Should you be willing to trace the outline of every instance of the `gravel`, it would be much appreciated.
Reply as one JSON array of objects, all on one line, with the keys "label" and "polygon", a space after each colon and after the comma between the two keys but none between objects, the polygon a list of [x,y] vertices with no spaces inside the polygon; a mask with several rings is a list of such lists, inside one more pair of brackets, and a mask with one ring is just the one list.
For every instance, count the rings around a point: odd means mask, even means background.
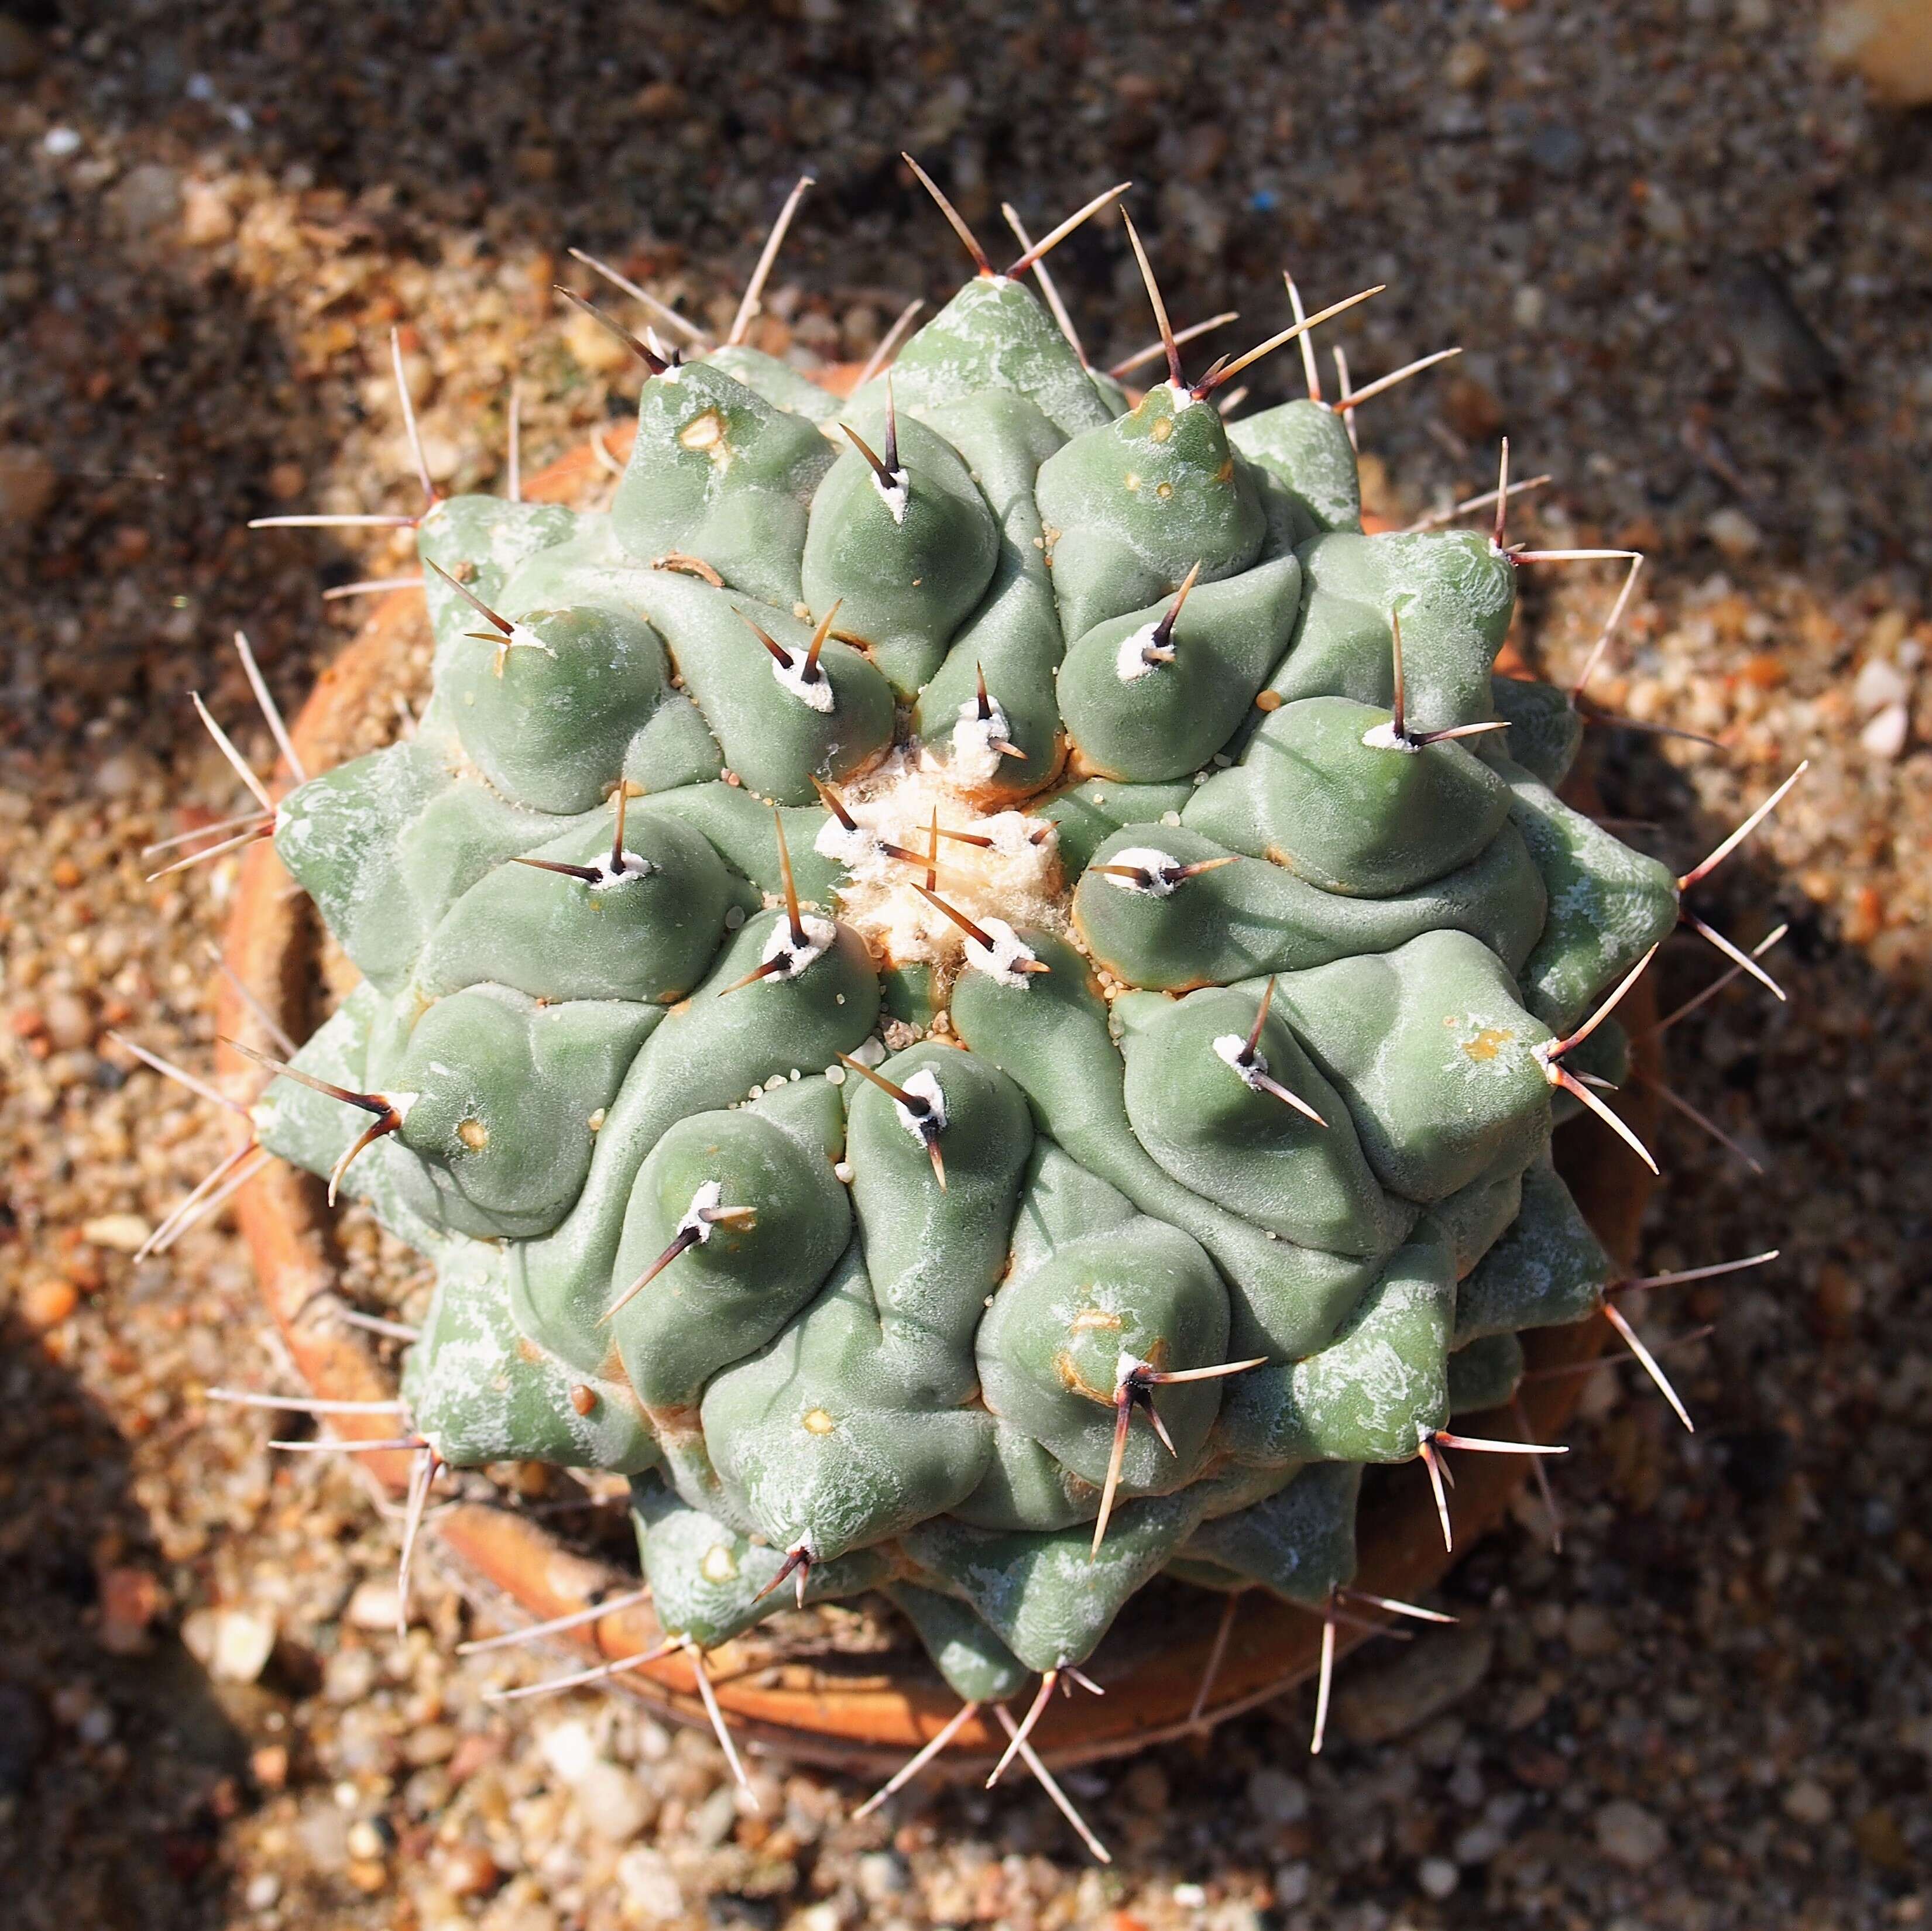
[{"label": "gravel", "polygon": [[[1923,1069],[1932,1060],[1932,123],[1882,106],[1818,64],[1813,15],[1761,0],[1270,9],[787,1],[612,10],[26,1],[0,16],[0,1827],[10,1924],[268,1930],[601,1931],[635,1926],[1915,1926],[1932,1918],[1931,1234]],[[1102,1872],[1036,1793],[915,1787],[855,1822],[861,1791],[840,1779],[758,1763],[762,1810],[737,1798],[710,1738],[586,1696],[502,1708],[483,1701],[542,1666],[500,1656],[456,1660],[472,1620],[431,1578],[416,1591],[406,1641],[392,1627],[394,1534],[350,1470],[266,1453],[266,1417],[211,1408],[216,1384],[280,1386],[244,1255],[224,1225],[138,1262],[132,1250],[225,1149],[208,1109],[151,1076],[109,1029],[205,1068],[211,1041],[209,943],[232,874],[217,867],[144,884],[140,847],[240,808],[185,694],[198,689],[266,769],[265,734],[226,640],[244,623],[278,694],[296,700],[354,624],[357,601],[320,592],[407,566],[387,532],[248,535],[243,522],[278,509],[408,510],[413,488],[386,370],[386,331],[401,329],[432,471],[446,488],[500,487],[509,381],[529,466],[622,413],[635,378],[556,313],[569,244],[607,255],[710,326],[728,319],[765,223],[798,172],[818,173],[754,337],[776,352],[861,357],[912,294],[940,296],[962,268],[952,242],[897,164],[910,145],[986,235],[1010,195],[1035,231],[1128,175],[1179,317],[1239,306],[1229,342],[1273,325],[1290,264],[1312,300],[1376,280],[1391,289],[1336,330],[1359,382],[1449,341],[1466,352],[1361,412],[1372,491],[1411,516],[1492,479],[1499,433],[1558,481],[1512,525],[1564,545],[1630,543],[1651,555],[1624,643],[1592,689],[1606,711],[1705,733],[1722,748],[1596,733],[1610,810],[1688,866],[1802,757],[1814,761],[1776,822],[1700,891],[1699,908],[1746,943],[1784,921],[1778,1004],[1734,987],[1672,1035],[1674,1081],[1769,1171],[1766,1183],[1682,1119],[1667,1120],[1645,1260],[1658,1270],[1779,1246],[1775,1268],[1626,1304],[1668,1362],[1700,1431],[1687,1438],[1633,1371],[1592,1379],[1565,1464],[1561,1552],[1528,1497],[1442,1599],[1468,1626],[1345,1665],[1328,1748],[1307,1756],[1305,1692],[1196,1746],[1071,1774],[1068,1787],[1116,1855]],[[1060,283],[1097,360],[1149,333],[1118,227],[1098,223],[1062,250]],[[1581,661],[1614,586],[1592,568],[1527,575],[1520,640],[1558,672]],[[351,1280],[407,1309],[422,1291],[408,1259],[353,1216],[342,1236]],[[1666,1006],[1712,976],[1710,955],[1679,937],[1660,961]],[[1258,400],[1299,379],[1292,356],[1262,366]]]}]

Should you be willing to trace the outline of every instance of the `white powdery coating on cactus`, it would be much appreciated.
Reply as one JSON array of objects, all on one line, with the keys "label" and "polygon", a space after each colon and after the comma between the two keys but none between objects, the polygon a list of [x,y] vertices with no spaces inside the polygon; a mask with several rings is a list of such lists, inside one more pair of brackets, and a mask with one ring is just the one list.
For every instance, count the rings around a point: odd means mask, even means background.
[{"label": "white powdery coating on cactus", "polygon": [[782,664],[775,658],[770,660],[770,668],[774,680],[790,694],[817,712],[829,715],[834,709],[834,696],[831,684],[821,666],[813,666],[811,679],[806,679],[805,658],[795,654],[790,664]]},{"label": "white powdery coating on cactus", "polygon": [[1115,668],[1117,677],[1124,683],[1132,682],[1150,673],[1164,658],[1150,658],[1147,653],[1156,640],[1160,619],[1156,619],[1131,633],[1122,640],[1117,651]]},{"label": "white powdery coating on cactus", "polygon": [[961,705],[951,736],[954,775],[964,784],[976,784],[988,782],[996,774],[1003,754],[993,748],[993,740],[1010,742],[1010,721],[995,699],[988,698],[988,716],[980,718],[976,697]]},{"label": "white powdery coating on cactus", "polygon": [[1104,862],[1110,865],[1133,868],[1142,875],[1138,877],[1125,877],[1114,871],[1096,874],[1114,887],[1139,895],[1165,899],[1178,889],[1180,862],[1169,853],[1150,847],[1128,847],[1112,854]]},{"label": "white powdery coating on cactus", "polygon": [[838,889],[838,917],[864,939],[875,958],[894,965],[926,964],[944,970],[957,967],[964,957],[964,934],[919,892],[925,874],[918,864],[891,857],[880,848],[883,841],[922,855],[928,851],[933,813],[943,828],[989,839],[988,848],[943,838],[939,845],[937,892],[985,930],[995,918],[1058,931],[1066,928],[1055,832],[1046,821],[1010,811],[982,817],[957,766],[915,746],[897,750],[844,794],[843,802],[859,828],[849,832],[829,814],[814,841],[818,851],[845,866],[849,876]]}]

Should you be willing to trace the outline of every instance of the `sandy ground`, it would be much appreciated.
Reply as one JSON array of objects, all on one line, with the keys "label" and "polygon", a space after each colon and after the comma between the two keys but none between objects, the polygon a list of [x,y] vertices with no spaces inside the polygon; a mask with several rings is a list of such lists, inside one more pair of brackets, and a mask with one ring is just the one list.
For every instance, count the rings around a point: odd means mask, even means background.
[{"label": "sandy ground", "polygon": [[[1874,106],[1816,64],[1808,6],[10,4],[0,13],[0,1916],[11,1925],[1500,1927],[1913,1925],[1932,1916],[1932,123]],[[707,1739],[587,1699],[520,1707],[479,1700],[515,1671],[449,1657],[466,1612],[426,1591],[408,1642],[386,1633],[394,1531],[322,1457],[271,1463],[259,1419],[210,1413],[218,1381],[268,1383],[245,1258],[224,1228],[136,1266],[142,1236],[222,1150],[207,1110],[141,1072],[107,1028],[201,1066],[211,1038],[209,944],[231,881],[219,868],[145,885],[140,847],[240,808],[185,694],[196,688],[266,760],[227,637],[245,623],[285,700],[298,699],[356,613],[322,601],[406,559],[382,532],[367,540],[247,534],[250,515],[411,506],[383,343],[399,324],[438,481],[500,486],[507,388],[520,378],[528,458],[539,462],[622,412],[635,382],[548,294],[570,244],[616,260],[714,326],[728,315],[765,223],[799,171],[818,175],[756,338],[802,355],[862,355],[913,295],[943,295],[956,247],[894,159],[920,152],[985,234],[1010,196],[1036,231],[1109,181],[1130,176],[1172,304],[1184,319],[1238,305],[1258,337],[1291,265],[1312,301],[1375,280],[1390,292],[1336,330],[1360,382],[1451,342],[1450,367],[1363,409],[1384,501],[1419,511],[1486,487],[1508,432],[1520,473],[1558,480],[1517,526],[1558,541],[1630,541],[1653,561],[1618,659],[1594,689],[1609,709],[1714,736],[1721,746],[1598,733],[1610,808],[1687,863],[1801,759],[1813,769],[1742,860],[1705,888],[1714,922],[1754,943],[1780,920],[1788,1005],[1734,987],[1673,1034],[1673,1078],[1767,1172],[1762,1180],[1681,1117],[1664,1134],[1646,1261],[1659,1269],[1783,1246],[1763,1273],[1654,1299],[1642,1322],[1699,1420],[1687,1437],[1633,1371],[1594,1377],[1558,1479],[1560,1553],[1538,1506],[1456,1573],[1457,1630],[1353,1661],[1329,1751],[1307,1756],[1304,1694],[1196,1747],[1072,1782],[1118,1861],[1102,1873],[1036,1794],[910,1795],[862,1825],[849,1785],[766,1765],[752,1817]],[[1060,282],[1097,361],[1150,332],[1118,229],[1098,223],[1062,251]],[[1524,598],[1525,647],[1574,667],[1614,587],[1590,569],[1536,578]],[[1708,982],[1712,955],[1686,937],[1660,965],[1666,1006]],[[352,1222],[350,1249],[371,1279],[398,1263]],[[1262,371],[1258,400],[1300,379],[1283,357]]]}]

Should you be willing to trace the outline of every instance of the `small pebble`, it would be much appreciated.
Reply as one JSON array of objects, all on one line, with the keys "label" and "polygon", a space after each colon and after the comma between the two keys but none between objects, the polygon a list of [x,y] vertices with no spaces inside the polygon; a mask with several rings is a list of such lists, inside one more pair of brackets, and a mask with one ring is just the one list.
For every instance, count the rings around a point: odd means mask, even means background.
[{"label": "small pebble", "polygon": [[453,1897],[459,1899],[483,1897],[492,1891],[501,1883],[503,1874],[494,1859],[482,1846],[466,1842],[451,1847],[440,1861],[440,1873],[444,1886]]},{"label": "small pebble", "polygon": [[1473,1690],[1488,1671],[1493,1652],[1492,1639],[1485,1630],[1466,1626],[1424,1635],[1397,1657],[1369,1666],[1366,1657],[1335,1697],[1335,1711],[1345,1734],[1358,1744],[1384,1743],[1419,1728]]},{"label": "small pebble", "polygon": [[1809,1827],[1819,1828],[1830,1822],[1835,1809],[1831,1792],[1821,1783],[1808,1777],[1793,1783],[1785,1792],[1781,1805],[1786,1814],[1796,1822]]},{"label": "small pebble", "polygon": [[1309,1801],[1306,1785],[1277,1768],[1266,1765],[1250,1773],[1246,1792],[1250,1808],[1258,1819],[1271,1825],[1282,1825],[1298,1822],[1308,1813]]},{"label": "small pebble", "polygon": [[1888,704],[1871,717],[1859,733],[1859,742],[1864,750],[1874,758],[1886,762],[1894,761],[1903,754],[1910,734],[1910,714],[1904,703]]},{"label": "small pebble", "polygon": [[394,1632],[396,1624],[400,1602],[399,1587],[394,1579],[370,1578],[358,1585],[344,1612],[344,1619],[355,1627],[369,1631]]},{"label": "small pebble", "polygon": [[79,1301],[79,1293],[72,1282],[57,1276],[46,1276],[32,1282],[20,1291],[16,1306],[21,1321],[32,1332],[44,1333],[60,1325],[74,1312]]},{"label": "small pebble", "polygon": [[130,1255],[138,1251],[147,1240],[152,1230],[147,1220],[136,1213],[115,1213],[92,1217],[82,1222],[81,1231],[83,1238],[91,1243]]},{"label": "small pebble", "polygon": [[1598,1843],[1606,1856],[1631,1871],[1646,1870],[1665,1853],[1670,1843],[1666,1826],[1650,1811],[1628,1799],[1616,1799],[1600,1807],[1593,1823]]},{"label": "small pebble", "polygon": [[1858,715],[1865,718],[1889,706],[1905,702],[1910,695],[1910,685],[1896,664],[1882,658],[1873,657],[1865,660],[1853,682],[1851,700]]},{"label": "small pebble", "polygon": [[1762,546],[1763,535],[1756,523],[1741,510],[1730,506],[1716,511],[1705,521],[1704,534],[1730,562],[1739,564],[1751,557]]},{"label": "small pebble", "polygon": [[591,1829],[610,1842],[626,1842],[635,1837],[655,1814],[656,1805],[636,1778],[620,1765],[600,1760],[589,1765],[575,1782],[574,1792],[579,1811]]},{"label": "small pebble", "polygon": [[682,1915],[685,1907],[682,1891],[664,1855],[656,1849],[639,1846],[627,1851],[616,1862],[616,1881],[627,1902],[647,1924],[674,1920]]},{"label": "small pebble", "polygon": [[910,1886],[910,1873],[903,1859],[891,1851],[868,1853],[859,1859],[855,1874],[859,1893],[868,1903],[883,1906],[903,1894]]},{"label": "small pebble", "polygon": [[1423,1859],[1418,1868],[1418,1882],[1426,1895],[1438,1900],[1446,1900],[1456,1889],[1460,1877],[1456,1864],[1447,1858],[1432,1857]]}]

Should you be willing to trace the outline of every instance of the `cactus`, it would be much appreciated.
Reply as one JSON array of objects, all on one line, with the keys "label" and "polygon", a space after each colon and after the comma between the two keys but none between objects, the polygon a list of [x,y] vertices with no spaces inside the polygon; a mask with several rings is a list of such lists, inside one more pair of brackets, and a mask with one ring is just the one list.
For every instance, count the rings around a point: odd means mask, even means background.
[{"label": "cactus", "polygon": [[403,1381],[404,1435],[434,1469],[526,1458],[628,1476],[643,1567],[668,1638],[698,1655],[782,1607],[884,1590],[971,1705],[1042,1680],[1016,1750],[1054,1683],[1077,1675],[1130,1597],[1163,1572],[1229,1594],[1257,1588],[1330,1618],[1348,1590],[1362,1467],[1420,1459],[1435,1480],[1457,1414],[1508,1404],[1522,1370],[1519,1333],[1606,1308],[1616,1275],[1549,1161],[1552,1126],[1621,1074],[1624,1043],[1606,1012],[1680,918],[1680,882],[1560,800],[1580,718],[1569,696],[1495,671],[1528,552],[1494,532],[1363,532],[1348,397],[1295,400],[1229,423],[1217,402],[1248,355],[1189,382],[1149,271],[1168,373],[1132,402],[968,236],[980,271],[842,403],[739,343],[693,360],[626,337],[647,361],[635,441],[608,513],[434,493],[416,526],[435,646],[434,697],[412,738],[295,786],[261,826],[363,977],[252,1109],[261,1147],[325,1176],[436,1264],[439,1286]]}]

